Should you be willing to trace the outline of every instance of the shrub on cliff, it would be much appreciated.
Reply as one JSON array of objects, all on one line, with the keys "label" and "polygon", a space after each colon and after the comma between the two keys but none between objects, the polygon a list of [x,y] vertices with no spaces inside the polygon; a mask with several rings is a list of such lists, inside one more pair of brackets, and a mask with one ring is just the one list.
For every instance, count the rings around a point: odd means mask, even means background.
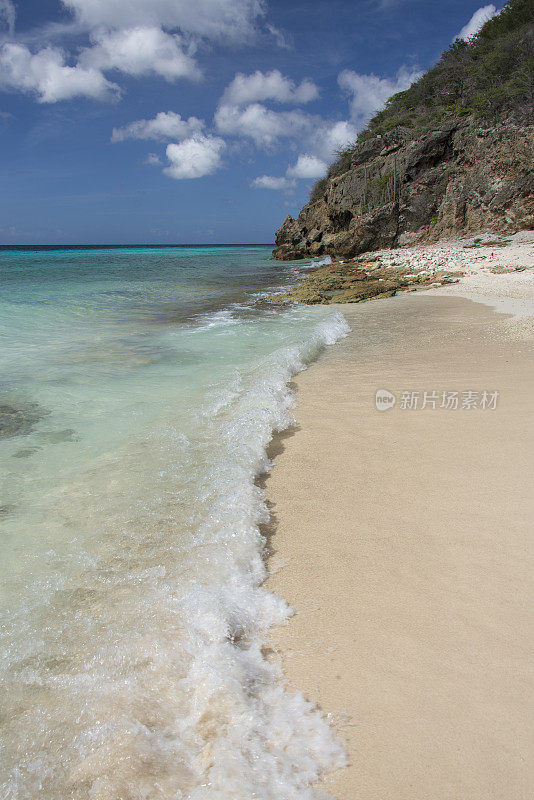
[{"label": "shrub on cliff", "polygon": [[476,35],[467,41],[457,39],[443,54],[438,63],[408,89],[392,96],[382,111],[376,114],[354,144],[340,152],[336,161],[330,166],[327,177],[314,186],[310,196],[311,200],[319,199],[324,193],[328,180],[348,170],[360,146],[372,137],[397,131],[402,137],[415,136],[448,121],[471,118],[480,124],[494,124],[505,119],[521,122],[532,122],[534,103],[534,0],[508,0],[502,11],[487,22]]}]

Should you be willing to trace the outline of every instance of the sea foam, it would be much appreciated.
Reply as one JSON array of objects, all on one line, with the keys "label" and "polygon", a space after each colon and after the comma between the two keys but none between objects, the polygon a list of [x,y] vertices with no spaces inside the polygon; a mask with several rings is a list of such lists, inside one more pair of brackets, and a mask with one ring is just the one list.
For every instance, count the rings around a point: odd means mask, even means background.
[{"label": "sea foam", "polygon": [[[312,800],[320,795],[311,787],[321,772],[344,765],[343,749],[324,716],[302,694],[286,690],[279,663],[266,657],[264,649],[271,627],[285,623],[292,613],[286,602],[265,589],[266,550],[260,527],[270,519],[264,495],[255,478],[271,467],[266,451],[274,432],[286,429],[293,422],[290,378],[349,330],[342,316],[330,309],[292,308],[273,313],[214,312],[179,328],[133,329],[123,347],[130,353],[140,341],[159,357],[126,362],[119,371],[108,371],[108,349],[102,354],[102,329],[98,329],[98,357],[88,340],[90,380],[97,382],[97,391],[80,382],[79,351],[73,352],[72,373],[67,372],[63,347],[61,380],[44,391],[51,413],[45,424],[79,431],[79,441],[48,442],[35,456],[35,488],[44,487],[42,499],[27,507],[14,495],[15,512],[6,524],[6,540],[16,544],[7,554],[9,570],[3,613],[0,668],[4,685],[1,796],[10,799],[68,800],[186,800]],[[25,435],[31,445],[43,433],[38,429]]]}]

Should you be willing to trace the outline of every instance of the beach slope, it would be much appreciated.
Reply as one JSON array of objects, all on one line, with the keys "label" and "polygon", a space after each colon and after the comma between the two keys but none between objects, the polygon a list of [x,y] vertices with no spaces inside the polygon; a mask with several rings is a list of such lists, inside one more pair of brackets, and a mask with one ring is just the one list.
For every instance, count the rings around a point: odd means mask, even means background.
[{"label": "beach slope", "polygon": [[[324,788],[342,800],[528,800],[534,793],[529,767],[532,661],[531,613],[533,596],[531,535],[534,507],[532,476],[534,469],[534,344],[529,325],[459,296],[440,297],[429,292],[341,307],[353,332],[297,378],[297,425],[273,444],[276,464],[265,485],[272,508],[272,573],[268,587],[285,597],[297,612],[289,624],[273,633],[273,648],[280,653],[288,681],[337,720],[347,743],[350,767],[326,779]],[[374,393],[382,388],[396,395],[396,405],[388,411],[377,411]],[[442,408],[444,394],[458,392],[458,408]],[[417,398],[417,407],[410,407],[405,392]]]}]

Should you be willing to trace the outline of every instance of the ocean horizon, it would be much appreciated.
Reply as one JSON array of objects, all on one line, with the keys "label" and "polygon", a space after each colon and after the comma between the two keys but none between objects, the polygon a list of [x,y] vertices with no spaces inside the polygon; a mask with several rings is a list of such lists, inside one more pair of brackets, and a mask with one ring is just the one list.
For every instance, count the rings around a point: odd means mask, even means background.
[{"label": "ocean horizon", "polygon": [[274,247],[274,243],[250,243],[188,243],[184,244],[168,243],[120,243],[70,244],[0,244],[0,251],[12,251],[73,250],[118,249],[155,249],[204,248],[218,248],[231,247],[235,248],[244,247]]}]

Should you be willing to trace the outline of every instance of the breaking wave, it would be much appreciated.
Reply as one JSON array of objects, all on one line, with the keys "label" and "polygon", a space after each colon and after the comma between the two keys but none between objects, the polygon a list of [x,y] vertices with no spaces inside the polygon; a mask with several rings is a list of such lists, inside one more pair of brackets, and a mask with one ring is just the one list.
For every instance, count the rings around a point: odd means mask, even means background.
[{"label": "breaking wave", "polygon": [[[341,314],[327,310],[290,309],[278,315],[275,348],[245,359],[246,348],[274,332],[272,316],[236,324],[235,312],[217,311],[183,333],[184,340],[205,356],[198,391],[191,391],[192,371],[180,400],[136,433],[78,470],[52,492],[52,502],[40,512],[39,528],[44,550],[30,551],[13,574],[11,600],[4,607],[1,669],[6,687],[2,796],[9,799],[76,800],[251,800],[311,800],[318,797],[311,785],[323,771],[344,765],[344,753],[325,717],[299,693],[286,690],[278,662],[270,660],[263,650],[271,627],[285,622],[292,612],[284,601],[261,586],[266,576],[265,543],[260,526],[270,518],[263,493],[256,483],[257,476],[271,468],[265,451],[274,433],[290,426],[294,399],[288,385],[291,377],[349,330]],[[232,369],[217,373],[216,362],[234,348],[237,354]],[[211,363],[214,379],[205,382]]]}]

